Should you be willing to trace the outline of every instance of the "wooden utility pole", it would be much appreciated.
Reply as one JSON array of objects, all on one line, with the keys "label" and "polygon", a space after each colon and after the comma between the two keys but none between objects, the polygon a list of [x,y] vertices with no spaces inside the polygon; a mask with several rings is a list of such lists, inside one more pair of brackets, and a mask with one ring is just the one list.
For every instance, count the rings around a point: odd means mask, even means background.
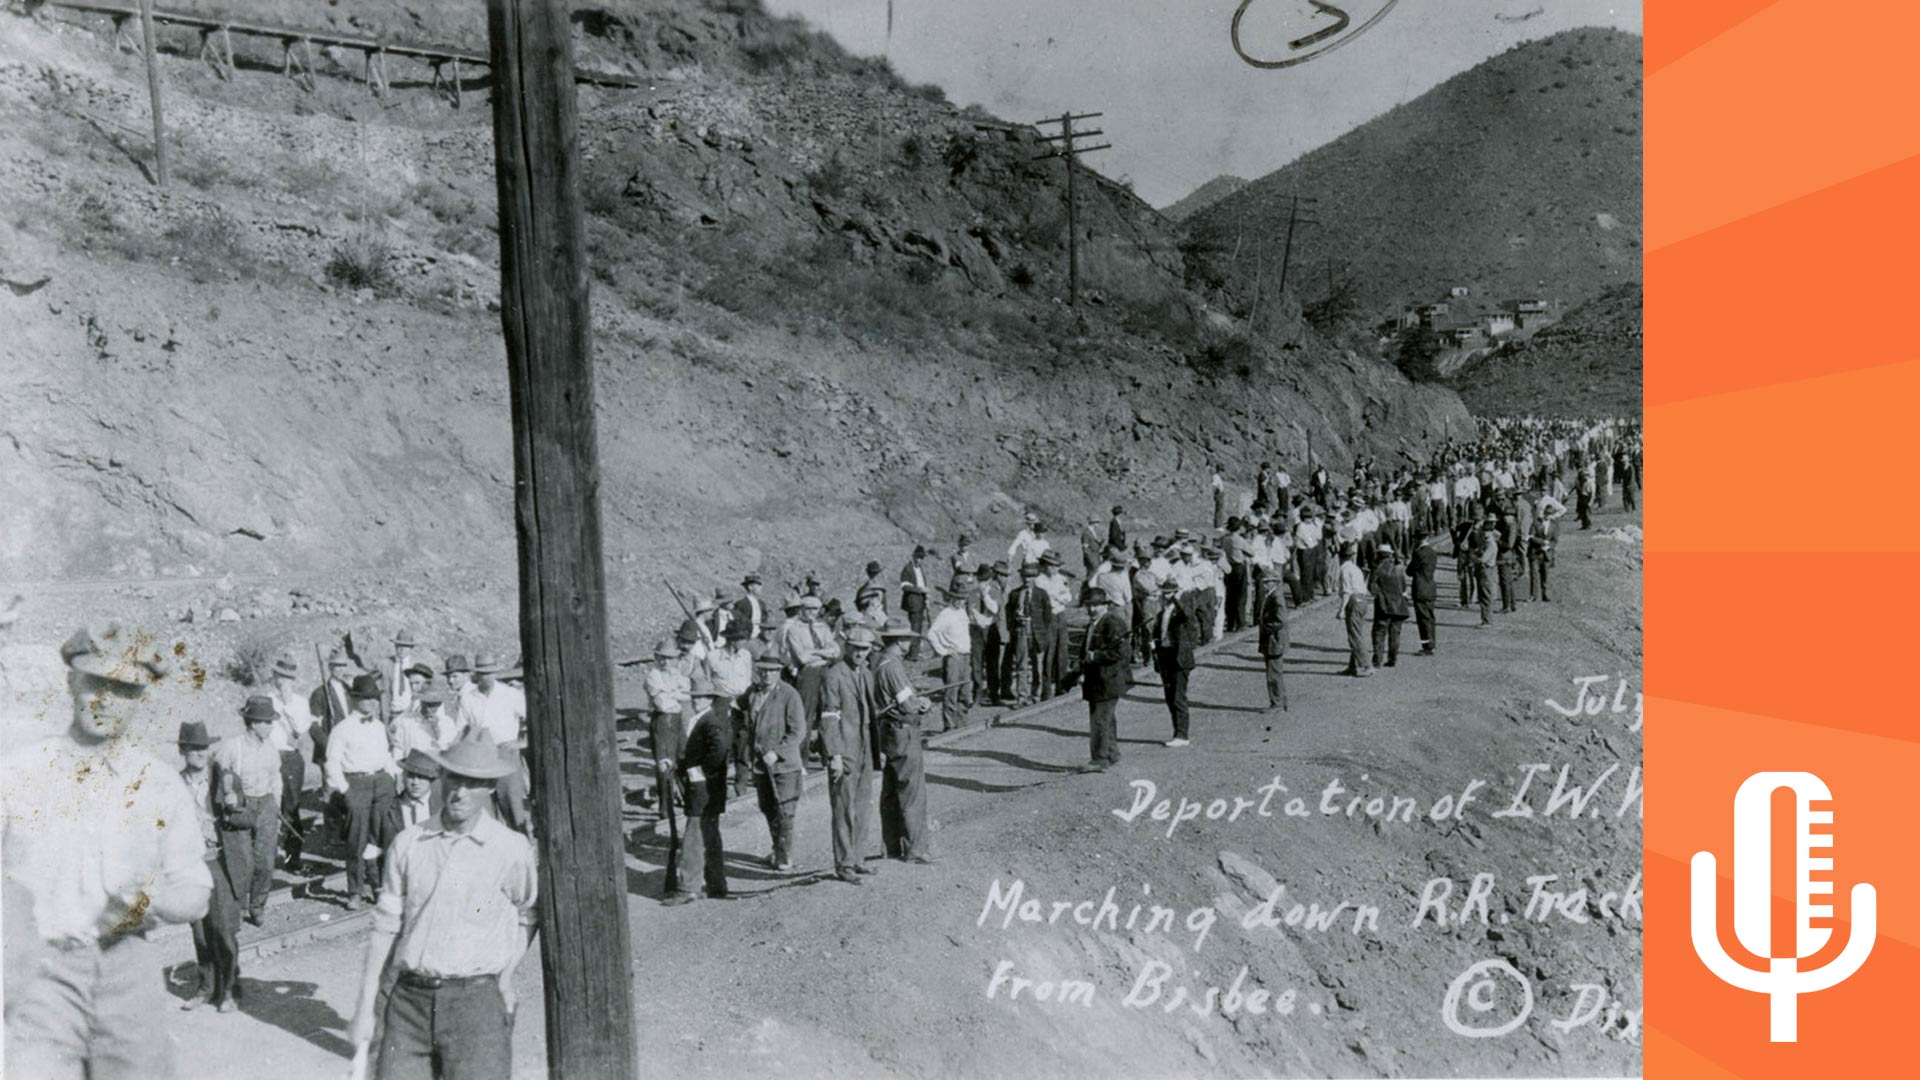
[{"label": "wooden utility pole", "polygon": [[1077,308],[1078,286],[1077,237],[1075,182],[1078,155],[1108,148],[1111,143],[1083,148],[1075,145],[1075,138],[1089,138],[1104,134],[1101,130],[1076,132],[1073,127],[1073,121],[1101,117],[1102,113],[1075,114],[1067,113],[1057,118],[1042,120],[1038,124],[1060,124],[1062,129],[1061,133],[1042,137],[1044,141],[1060,140],[1062,144],[1060,148],[1039,156],[1036,160],[1065,158],[1067,173],[1067,203],[1069,274],[1069,308]]},{"label": "wooden utility pole", "polygon": [[540,929],[549,1076],[631,1079],[636,1068],[626,868],[605,599],[589,305],[569,5],[559,0],[487,0],[502,269],[501,313],[508,362],[514,448],[521,638],[525,660],[534,821],[539,845]]},{"label": "wooden utility pole", "polygon": [[163,116],[161,87],[157,65],[157,52],[153,0],[140,0],[140,12],[143,40],[143,51],[150,94],[156,166],[155,177],[158,186],[165,187],[169,181]]},{"label": "wooden utility pole", "polygon": [[1291,201],[1279,283],[1279,293],[1284,296],[1285,292],[1295,228],[1300,225],[1315,225],[1319,222],[1299,217],[1302,204],[1318,202],[1317,198],[1296,195],[1290,196]]}]

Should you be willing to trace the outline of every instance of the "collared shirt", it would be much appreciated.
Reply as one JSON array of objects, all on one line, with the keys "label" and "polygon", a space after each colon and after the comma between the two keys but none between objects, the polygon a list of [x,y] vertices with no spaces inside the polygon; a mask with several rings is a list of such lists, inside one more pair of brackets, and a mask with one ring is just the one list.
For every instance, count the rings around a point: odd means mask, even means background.
[{"label": "collared shirt", "polygon": [[282,753],[299,749],[299,740],[309,732],[316,720],[308,705],[307,695],[298,693],[290,683],[283,686],[277,684],[269,696],[275,707],[275,720],[271,730],[271,740],[276,750]]},{"label": "collared shirt", "polygon": [[464,732],[446,716],[443,708],[424,713],[416,709],[394,715],[391,722],[390,741],[392,754],[396,762],[402,762],[413,749],[436,754],[449,748],[459,740]]},{"label": "collared shirt", "polygon": [[388,674],[391,691],[391,707],[396,713],[411,707],[413,700],[412,688],[405,672],[407,667],[412,666],[414,662],[411,654],[403,654],[396,657],[390,662]]},{"label": "collared shirt", "polygon": [[141,888],[211,888],[212,880],[204,858],[206,847],[194,798],[176,769],[123,739],[110,742],[105,750],[81,747],[64,735],[24,746],[0,761],[0,830],[4,830],[4,876],[31,896],[34,924],[44,942],[97,941],[107,932],[104,923],[112,902]]},{"label": "collared shirt", "polygon": [[212,774],[210,768],[191,771],[183,769],[179,774],[194,805],[203,842],[209,850],[217,848],[218,842],[217,828],[212,805]]},{"label": "collared shirt", "polygon": [[942,657],[971,654],[971,640],[969,620],[963,608],[955,606],[949,606],[942,609],[933,622],[927,633],[926,638],[936,654]]},{"label": "collared shirt", "polygon": [[519,744],[522,738],[526,715],[526,704],[524,694],[515,688],[496,681],[490,691],[482,692],[477,689],[472,697],[466,718],[469,732],[496,745]]},{"label": "collared shirt", "polygon": [[400,819],[400,827],[404,829],[419,825],[430,819],[434,812],[432,807],[433,799],[431,791],[426,798],[416,800],[405,798],[404,791],[396,803]]},{"label": "collared shirt", "polygon": [[1291,479],[1289,474],[1283,469],[1273,473],[1273,481],[1276,487],[1283,490],[1288,489],[1291,485]]},{"label": "collared shirt", "polygon": [[534,857],[527,839],[484,812],[468,834],[449,831],[438,816],[403,832],[392,842],[387,856],[380,900],[374,912],[374,931],[398,934],[393,955],[401,969],[435,977],[494,976],[506,970],[523,948],[526,927],[532,924],[537,887]]},{"label": "collared shirt", "polygon": [[331,790],[343,792],[348,788],[348,775],[385,771],[398,776],[399,769],[393,759],[387,731],[375,716],[357,712],[335,727],[329,737],[325,766],[326,783]]},{"label": "collared shirt", "polygon": [[1295,529],[1296,547],[1302,550],[1311,550],[1319,546],[1322,536],[1322,529],[1318,521],[1312,519],[1299,522]]},{"label": "collared shirt", "polygon": [[1154,586],[1171,576],[1173,562],[1162,555],[1156,555],[1149,561],[1146,571],[1153,579]]},{"label": "collared shirt", "polygon": [[799,619],[791,619],[782,626],[780,634],[781,657],[794,670],[825,665],[840,657],[840,649],[831,631],[819,620],[809,623]]},{"label": "collared shirt", "polygon": [[1365,597],[1370,596],[1370,590],[1365,575],[1354,561],[1348,560],[1342,563],[1339,569],[1340,590],[1343,600],[1354,596]]},{"label": "collared shirt", "polygon": [[1057,617],[1073,606],[1074,595],[1072,589],[1064,575],[1056,571],[1051,573],[1043,573],[1035,581],[1046,591],[1053,603],[1053,609]]},{"label": "collared shirt", "polygon": [[279,751],[272,746],[270,739],[258,739],[248,732],[235,737],[221,740],[213,750],[212,761],[222,771],[220,793],[222,801],[235,796],[254,798],[279,795],[281,785]]},{"label": "collared shirt", "polygon": [[720,648],[708,656],[707,665],[716,690],[729,697],[737,697],[746,693],[751,688],[754,658],[748,650],[739,648]]},{"label": "collared shirt", "polygon": [[1110,562],[1103,562],[1092,577],[1094,585],[1103,589],[1113,603],[1119,605],[1124,609],[1130,609],[1132,601],[1132,585],[1125,570],[1116,566]]},{"label": "collared shirt", "polygon": [[1448,489],[1446,483],[1440,479],[1427,484],[1426,489],[1430,502],[1443,502],[1447,500]]},{"label": "collared shirt", "polygon": [[1550,494],[1543,494],[1537,502],[1536,507],[1539,516],[1548,520],[1566,514],[1565,504]]},{"label": "collared shirt", "polygon": [[657,713],[680,713],[689,699],[691,690],[690,680],[686,674],[671,666],[657,667],[648,668],[644,677],[644,685],[651,710]]}]

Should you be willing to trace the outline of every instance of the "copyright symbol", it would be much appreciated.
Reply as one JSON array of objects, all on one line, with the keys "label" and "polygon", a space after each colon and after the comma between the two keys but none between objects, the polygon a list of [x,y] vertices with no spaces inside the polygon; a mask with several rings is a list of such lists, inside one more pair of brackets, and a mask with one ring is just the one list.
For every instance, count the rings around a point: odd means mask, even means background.
[{"label": "copyright symbol", "polygon": [[[1534,1002],[1529,980],[1504,959],[1493,958],[1477,962],[1454,979],[1447,989],[1442,1006],[1442,1020],[1453,1033],[1467,1038],[1490,1038],[1505,1035],[1519,1028],[1530,1016]],[[1488,1014],[1506,1011],[1500,1007],[1501,984],[1509,980],[1519,986],[1519,1003],[1514,1015],[1507,1021],[1489,1024],[1494,1018]],[[1461,1005],[1464,998],[1469,1016],[1461,1017]]]}]

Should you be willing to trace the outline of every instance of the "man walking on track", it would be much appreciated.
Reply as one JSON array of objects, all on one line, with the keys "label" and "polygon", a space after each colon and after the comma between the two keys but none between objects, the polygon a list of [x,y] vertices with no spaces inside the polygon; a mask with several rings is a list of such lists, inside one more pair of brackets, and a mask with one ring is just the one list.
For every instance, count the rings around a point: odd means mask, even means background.
[{"label": "man walking on track", "polygon": [[1155,624],[1155,668],[1161,680],[1173,730],[1173,737],[1164,744],[1175,749],[1189,745],[1189,713],[1187,689],[1190,674],[1195,665],[1195,651],[1199,638],[1197,623],[1185,604],[1181,602],[1178,583],[1170,579],[1161,585],[1163,606]]},{"label": "man walking on track", "polygon": [[529,945],[534,926],[537,879],[532,848],[526,837],[505,826],[491,811],[497,782],[519,766],[496,746],[468,739],[442,755],[446,799],[439,814],[400,833],[387,860],[380,903],[375,910],[359,998],[350,1031],[357,1075],[372,1051],[377,1005],[389,968],[393,969],[373,1075],[383,1080],[435,1077],[505,1080],[512,1072],[513,977]]},{"label": "man walking on track", "polygon": [[874,803],[870,796],[874,761],[874,720],[873,687],[869,661],[878,639],[870,629],[856,626],[847,636],[844,661],[833,665],[823,686],[819,724],[829,778],[834,876],[845,883],[864,884],[860,877],[878,872],[863,858]]},{"label": "man walking on track", "polygon": [[1288,711],[1288,703],[1283,674],[1283,660],[1289,641],[1287,610],[1288,603],[1282,576],[1270,575],[1262,580],[1262,596],[1258,606],[1257,623],[1259,636],[1258,647],[1264,662],[1269,711]]},{"label": "man walking on track", "polygon": [[873,673],[873,702],[883,766],[880,812],[883,844],[888,856],[919,864],[932,864],[926,821],[926,786],[924,774],[924,751],[921,741],[922,719],[932,710],[932,703],[915,692],[904,662],[905,643],[916,636],[904,617],[891,617],[880,635],[884,647]]},{"label": "man walking on track", "polygon": [[1120,761],[1115,716],[1116,704],[1130,685],[1132,645],[1126,620],[1113,606],[1112,599],[1102,589],[1094,588],[1088,591],[1087,601],[1092,617],[1082,661],[1082,691],[1089,706],[1090,762],[1082,771],[1105,771]]},{"label": "man walking on track", "polygon": [[281,780],[279,755],[271,743],[271,730],[277,716],[270,698],[254,694],[240,711],[247,730],[237,738],[223,740],[213,753],[217,811],[223,859],[240,912],[251,925],[261,926],[272,882],[274,856],[281,825],[279,799]]}]

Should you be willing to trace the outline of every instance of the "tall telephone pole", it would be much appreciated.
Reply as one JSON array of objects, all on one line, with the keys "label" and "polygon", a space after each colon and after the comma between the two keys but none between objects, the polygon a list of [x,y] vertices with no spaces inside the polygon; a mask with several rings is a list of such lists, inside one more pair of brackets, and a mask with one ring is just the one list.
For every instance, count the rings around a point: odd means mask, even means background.
[{"label": "tall telephone pole", "polygon": [[1303,202],[1309,205],[1318,201],[1316,197],[1304,197],[1296,194],[1290,196],[1291,202],[1278,289],[1281,295],[1285,294],[1295,227],[1302,225],[1318,225],[1317,221],[1300,217]]},{"label": "tall telephone pole", "polygon": [[150,96],[156,166],[155,177],[157,186],[164,188],[168,182],[168,169],[162,107],[162,94],[157,62],[157,52],[153,0],[141,0],[140,7],[144,57]]},{"label": "tall telephone pole", "polygon": [[1037,121],[1043,125],[1060,124],[1062,129],[1060,133],[1041,137],[1043,142],[1059,141],[1062,146],[1046,154],[1039,155],[1035,160],[1065,158],[1067,173],[1067,200],[1069,275],[1069,308],[1077,308],[1078,280],[1075,178],[1078,155],[1108,148],[1110,143],[1086,147],[1076,146],[1075,138],[1090,138],[1104,134],[1101,130],[1075,132],[1073,121],[1102,117],[1103,113],[1084,114],[1063,113],[1061,117]]},{"label": "tall telephone pole", "polygon": [[539,844],[539,912],[549,1077],[632,1078],[636,1063],[621,780],[612,723],[613,701],[599,504],[600,480],[595,426],[591,329],[569,4],[552,0],[487,0],[501,259],[501,317],[508,363],[513,436],[521,643],[524,650],[535,833]]}]

